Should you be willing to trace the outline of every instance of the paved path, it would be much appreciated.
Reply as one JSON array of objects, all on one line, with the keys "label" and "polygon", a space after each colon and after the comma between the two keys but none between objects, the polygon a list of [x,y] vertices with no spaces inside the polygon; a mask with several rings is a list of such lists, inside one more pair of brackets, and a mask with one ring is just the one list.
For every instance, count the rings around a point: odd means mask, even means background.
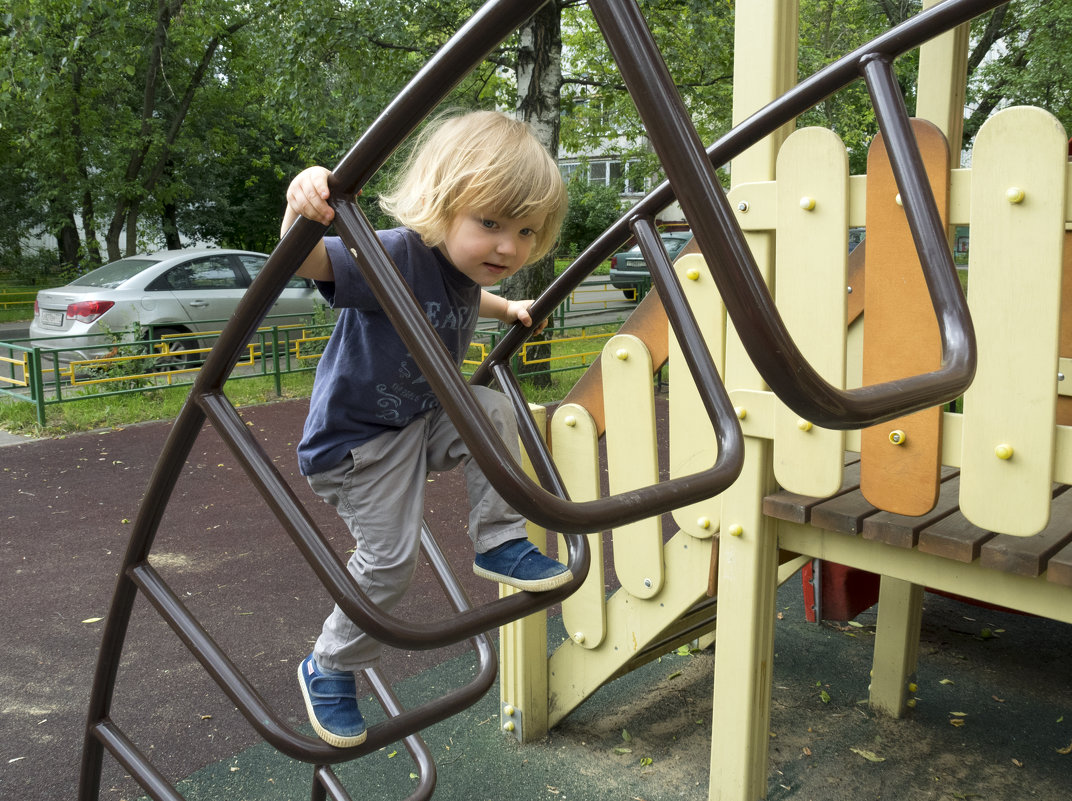
[{"label": "paved path", "polygon": [[[1063,801],[1072,786],[1072,755],[1057,751],[1072,744],[1072,638],[1066,625],[983,610],[927,596],[918,707],[907,721],[872,719],[864,700],[875,614],[865,613],[855,626],[814,626],[803,622],[799,585],[791,581],[778,594],[769,801],[859,801],[863,799]],[[0,800],[67,801],[74,798],[87,698],[102,626],[132,518],[170,423],[151,423],[117,430],[15,444],[0,449],[0,600],[4,635],[0,640]],[[479,801],[661,801],[706,799],[711,708],[711,653],[670,655],[603,689],[542,742],[522,748],[498,732],[497,692],[426,733],[440,770],[437,798]],[[331,604],[215,433],[206,428],[191,452],[153,550],[152,561],[268,700],[298,726],[306,720],[293,674]],[[124,652],[113,714],[189,799],[281,801],[309,798],[309,772],[263,745],[143,599],[138,601]],[[284,402],[241,411],[270,457],[342,554],[350,545],[349,537],[296,473],[293,452],[307,404]],[[459,475],[435,475],[428,491],[429,520],[470,595],[478,602],[492,598],[495,588],[471,574]],[[432,696],[467,679],[474,663],[461,646],[438,653],[390,652],[384,666],[405,701]],[[403,748],[376,753],[339,771],[356,799],[402,799],[413,784]],[[443,616],[445,604],[424,568],[400,613],[425,621]],[[117,765],[107,761],[102,799],[131,801],[140,793]]]}]

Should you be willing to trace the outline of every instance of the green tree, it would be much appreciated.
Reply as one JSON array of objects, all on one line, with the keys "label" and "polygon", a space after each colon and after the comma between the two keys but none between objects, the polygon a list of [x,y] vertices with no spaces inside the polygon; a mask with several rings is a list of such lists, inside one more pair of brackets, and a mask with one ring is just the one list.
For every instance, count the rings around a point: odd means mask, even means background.
[{"label": "green tree", "polygon": [[587,182],[575,173],[568,182],[569,206],[562,230],[560,248],[570,255],[575,255],[583,250],[598,236],[618,219],[623,211],[619,193],[620,187],[606,186]]},{"label": "green tree", "polygon": [[1034,0],[1015,0],[976,20],[972,27],[973,49],[969,59],[970,80],[967,101],[970,112],[965,122],[965,146],[972,140],[983,122],[996,110],[1009,105],[1034,105],[1048,110],[1058,118],[1067,131],[1072,131],[1072,84],[1067,80],[1068,66],[1072,58],[1072,3]]}]

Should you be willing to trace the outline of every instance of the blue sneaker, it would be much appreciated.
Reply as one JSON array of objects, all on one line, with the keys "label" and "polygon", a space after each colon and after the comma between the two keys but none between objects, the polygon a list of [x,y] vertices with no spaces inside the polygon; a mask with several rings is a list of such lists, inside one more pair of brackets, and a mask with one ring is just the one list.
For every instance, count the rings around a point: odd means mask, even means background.
[{"label": "blue sneaker", "polygon": [[523,590],[532,591],[547,591],[561,586],[572,579],[572,573],[566,566],[542,554],[534,544],[523,538],[509,541],[487,552],[476,554],[473,570],[476,575]]},{"label": "blue sneaker", "polygon": [[317,735],[328,744],[342,748],[360,745],[367,738],[366,726],[356,701],[356,683],[353,673],[321,669],[311,653],[298,667],[298,676],[309,719]]}]

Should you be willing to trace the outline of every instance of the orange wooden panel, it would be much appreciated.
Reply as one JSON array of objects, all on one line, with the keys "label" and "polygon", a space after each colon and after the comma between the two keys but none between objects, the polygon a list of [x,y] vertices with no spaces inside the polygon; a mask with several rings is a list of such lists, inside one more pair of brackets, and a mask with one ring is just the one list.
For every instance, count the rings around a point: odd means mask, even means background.
[{"label": "orange wooden panel", "polygon": [[[941,364],[941,350],[937,324],[903,208],[897,202],[898,190],[881,136],[876,136],[869,151],[866,208],[867,242],[863,358],[863,384],[870,385],[936,370]],[[934,507],[938,496],[941,441],[941,409],[936,407],[863,430],[861,440],[861,490],[869,502],[883,510],[906,515],[922,515]],[[911,121],[942,222],[948,222],[949,153],[945,138],[936,126],[924,120]]]}]

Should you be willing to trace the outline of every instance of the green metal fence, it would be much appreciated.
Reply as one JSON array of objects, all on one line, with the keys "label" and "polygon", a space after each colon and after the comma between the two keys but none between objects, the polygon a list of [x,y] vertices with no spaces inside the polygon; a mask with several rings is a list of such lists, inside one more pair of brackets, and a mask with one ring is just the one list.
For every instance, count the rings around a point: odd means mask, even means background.
[{"label": "green metal fence", "polygon": [[[220,331],[158,335],[150,326],[144,338],[97,335],[73,344],[72,337],[22,338],[0,343],[0,396],[35,405],[38,423],[45,426],[47,406],[89,399],[155,391],[162,388],[191,386],[204,358],[220,335]],[[582,371],[600,353],[603,341],[615,333],[631,304],[607,283],[574,295],[554,313],[548,342],[528,342],[514,358],[514,369],[519,373]],[[277,395],[281,395],[285,376],[314,371],[334,323],[269,317],[253,338],[228,380],[271,377]],[[462,368],[464,373],[470,373],[482,362],[504,332],[481,327]],[[593,323],[571,324],[571,319],[621,308],[623,315]],[[218,320],[220,329],[226,321]]]}]

